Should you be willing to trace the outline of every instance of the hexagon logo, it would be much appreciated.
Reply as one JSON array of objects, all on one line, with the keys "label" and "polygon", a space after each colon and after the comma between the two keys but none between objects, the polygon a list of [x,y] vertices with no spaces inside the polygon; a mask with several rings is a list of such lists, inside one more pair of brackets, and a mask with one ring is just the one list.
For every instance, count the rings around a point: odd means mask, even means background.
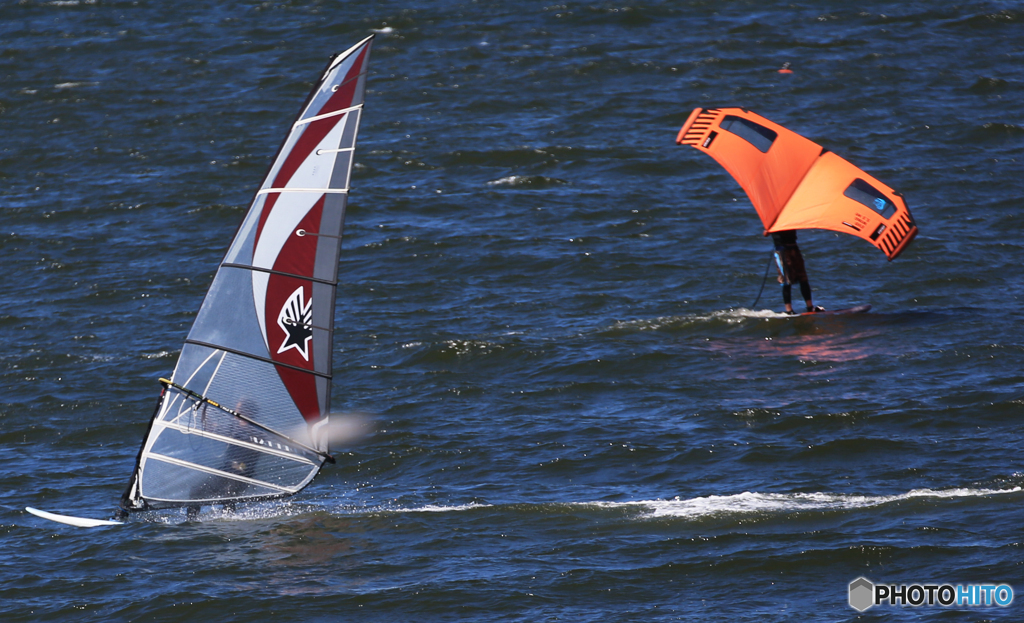
[{"label": "hexagon logo", "polygon": [[849,583],[849,595],[848,599],[849,605],[860,612],[864,611],[873,606],[874,584],[862,576]]}]

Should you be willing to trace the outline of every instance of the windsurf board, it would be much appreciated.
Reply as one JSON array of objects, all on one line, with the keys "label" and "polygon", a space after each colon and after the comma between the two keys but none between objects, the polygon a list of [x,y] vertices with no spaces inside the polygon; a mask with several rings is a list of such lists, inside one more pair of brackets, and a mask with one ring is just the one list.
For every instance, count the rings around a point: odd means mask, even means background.
[{"label": "windsurf board", "polygon": [[31,507],[26,507],[26,511],[38,517],[60,523],[77,527],[95,527],[117,525],[123,525],[123,521],[92,519],[57,514],[39,510]]}]

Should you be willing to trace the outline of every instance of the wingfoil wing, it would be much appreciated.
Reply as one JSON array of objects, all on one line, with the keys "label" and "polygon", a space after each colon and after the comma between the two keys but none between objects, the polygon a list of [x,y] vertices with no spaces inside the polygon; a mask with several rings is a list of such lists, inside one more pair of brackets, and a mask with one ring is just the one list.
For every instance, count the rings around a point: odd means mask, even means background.
[{"label": "wingfoil wing", "polygon": [[867,241],[883,252],[889,260],[895,259],[917,235],[918,230],[902,195],[852,164],[800,135],[757,114],[743,108],[697,108],[691,114],[677,136],[677,143],[692,146],[714,158],[731,174],[746,192],[761,219],[766,233],[795,229],[826,229],[855,235]]}]

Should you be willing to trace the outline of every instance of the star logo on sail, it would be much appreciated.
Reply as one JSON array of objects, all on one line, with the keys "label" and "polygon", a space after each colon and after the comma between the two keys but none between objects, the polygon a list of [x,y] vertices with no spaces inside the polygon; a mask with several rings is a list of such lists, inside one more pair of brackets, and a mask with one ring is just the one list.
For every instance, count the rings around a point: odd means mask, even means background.
[{"label": "star logo on sail", "polygon": [[299,287],[287,299],[278,316],[278,323],[287,336],[277,352],[279,355],[294,347],[305,360],[309,362],[309,346],[312,335],[312,299],[305,301],[303,288]]}]

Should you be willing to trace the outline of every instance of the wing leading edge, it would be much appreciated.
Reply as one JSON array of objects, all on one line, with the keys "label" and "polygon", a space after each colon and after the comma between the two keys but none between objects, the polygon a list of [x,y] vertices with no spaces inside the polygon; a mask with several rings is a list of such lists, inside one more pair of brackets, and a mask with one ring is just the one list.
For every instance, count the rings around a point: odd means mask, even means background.
[{"label": "wing leading edge", "polygon": [[795,229],[825,229],[849,234],[862,238],[883,252],[890,261],[898,257],[919,232],[902,195],[857,167],[802,136],[755,113],[741,108],[697,108],[691,114],[677,136],[676,144],[689,145],[709,155],[722,165],[744,189],[761,219],[766,233]]}]

